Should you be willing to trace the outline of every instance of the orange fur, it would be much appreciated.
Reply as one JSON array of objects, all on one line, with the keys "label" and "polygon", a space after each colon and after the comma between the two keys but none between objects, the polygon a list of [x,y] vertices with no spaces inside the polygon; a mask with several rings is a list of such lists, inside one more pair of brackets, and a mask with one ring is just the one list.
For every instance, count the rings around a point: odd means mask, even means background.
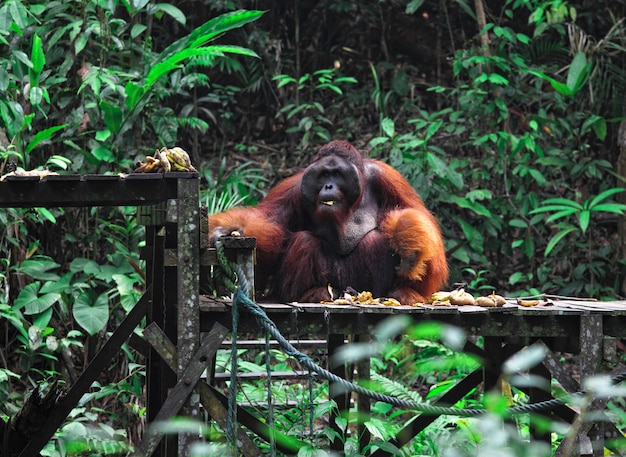
[{"label": "orange fur", "polygon": [[239,231],[242,236],[247,236],[256,237],[257,245],[257,255],[258,263],[265,268],[273,268],[277,261],[284,237],[284,229],[277,223],[273,222],[257,207],[236,207],[227,211],[209,216],[209,232],[211,236],[215,227],[222,227],[226,232]]},{"label": "orange fur", "polygon": [[[327,220],[317,220],[311,213],[301,194],[303,171],[282,181],[254,208],[236,208],[208,217],[211,231],[219,226],[227,233],[233,230],[241,231],[243,235],[257,237],[257,279],[262,280],[257,290],[264,289],[265,281],[273,277],[267,284],[274,295],[288,301],[326,298],[328,284],[335,281],[344,287],[351,286],[372,287],[404,304],[426,301],[447,282],[448,270],[444,245],[438,222],[425,206],[417,193],[398,171],[383,162],[371,159],[363,160],[357,150],[347,142],[335,141],[323,147],[318,157],[331,154],[351,161],[359,169],[362,197],[348,211],[363,211],[362,215],[374,217],[378,226],[362,238],[348,254],[330,250],[328,236],[333,230],[316,232]],[[341,223],[346,224],[346,220],[338,220],[337,233],[343,233]],[[316,166],[317,156],[311,167]]]}]

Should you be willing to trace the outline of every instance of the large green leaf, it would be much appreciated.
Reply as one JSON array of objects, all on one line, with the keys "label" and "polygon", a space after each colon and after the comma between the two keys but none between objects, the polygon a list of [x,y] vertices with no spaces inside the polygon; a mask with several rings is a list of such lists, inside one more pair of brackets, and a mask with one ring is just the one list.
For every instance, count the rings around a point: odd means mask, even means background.
[{"label": "large green leaf", "polygon": [[626,189],[619,187],[611,188],[604,191],[594,197],[589,201],[588,208],[592,209],[596,208],[599,203],[604,200],[615,194],[623,192]]},{"label": "large green leaf", "polygon": [[154,9],[161,11],[170,16],[182,25],[186,25],[186,17],[184,13],[180,9],[175,6],[171,4],[165,3],[158,3],[154,5]]},{"label": "large green leaf", "polygon": [[37,314],[41,313],[49,308],[60,299],[60,293],[49,293],[40,295],[40,288],[41,284],[39,281],[35,281],[22,289],[15,301],[14,306],[18,309],[24,309],[24,314],[29,315]]},{"label": "large green leaf", "polygon": [[39,85],[39,78],[42,71],[44,67],[46,61],[41,39],[37,34],[34,34],[31,55],[32,68],[29,69],[30,82],[31,86],[35,87]]},{"label": "large green leaf", "polygon": [[184,49],[189,48],[192,42],[196,46],[200,46],[212,40],[218,36],[230,30],[235,29],[254,21],[265,13],[261,11],[249,11],[240,10],[224,14],[210,20],[195,29],[188,35],[176,41],[169,46],[157,57],[156,61],[161,62],[166,60],[170,57]]},{"label": "large green leaf", "polygon": [[135,108],[139,101],[145,93],[144,87],[133,82],[129,82],[125,87],[126,99],[126,105],[131,111]]},{"label": "large green leaf", "polygon": [[104,328],[108,322],[109,314],[109,301],[107,293],[103,293],[97,297],[90,291],[83,291],[76,299],[72,311],[74,318],[78,324],[92,336]]},{"label": "large green leaf", "polygon": [[113,134],[117,134],[119,131],[123,121],[123,114],[121,109],[117,106],[104,100],[102,100],[99,105],[103,115],[103,119],[105,123],[109,129]]},{"label": "large green leaf", "polygon": [[575,227],[571,226],[557,233],[549,242],[544,252],[545,257],[548,257],[550,253],[555,247],[564,237],[573,232],[579,229]]},{"label": "large green leaf", "polygon": [[61,125],[55,126],[39,131],[28,144],[25,150],[25,154],[27,155],[38,145],[42,142],[51,138],[54,133],[65,128],[69,124],[65,124]]},{"label": "large green leaf", "polygon": [[51,271],[59,267],[60,265],[48,258],[42,257],[33,258],[24,260],[16,269],[18,271],[29,276],[34,279],[48,281],[55,281],[59,279],[59,275]]},{"label": "large green leaf", "polygon": [[569,67],[567,78],[567,87],[569,88],[572,95],[576,94],[583,86],[586,83],[591,67],[587,62],[586,56],[584,52],[579,52],[574,57]]}]

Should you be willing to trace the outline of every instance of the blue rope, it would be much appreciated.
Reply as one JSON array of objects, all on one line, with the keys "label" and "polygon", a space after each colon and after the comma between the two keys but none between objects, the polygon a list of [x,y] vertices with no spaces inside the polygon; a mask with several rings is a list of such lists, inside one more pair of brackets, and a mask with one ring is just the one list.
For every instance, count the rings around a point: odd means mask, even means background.
[{"label": "blue rope", "polygon": [[267,421],[269,429],[269,435],[270,453],[271,457],[275,457],[276,455],[275,431],[274,424],[273,404],[272,391],[271,378],[272,374],[270,344],[270,337],[269,333],[266,333],[265,338],[266,363],[267,381],[267,391],[268,413],[268,417]]},{"label": "blue rope", "polygon": [[230,379],[228,403],[228,415],[226,436],[231,448],[231,455],[235,456],[238,455],[237,448],[236,432],[237,426],[237,406],[236,402],[237,392],[237,380],[236,378],[238,370],[237,349],[238,320],[239,316],[237,303],[233,303],[232,310],[232,322],[231,345],[231,356]]}]

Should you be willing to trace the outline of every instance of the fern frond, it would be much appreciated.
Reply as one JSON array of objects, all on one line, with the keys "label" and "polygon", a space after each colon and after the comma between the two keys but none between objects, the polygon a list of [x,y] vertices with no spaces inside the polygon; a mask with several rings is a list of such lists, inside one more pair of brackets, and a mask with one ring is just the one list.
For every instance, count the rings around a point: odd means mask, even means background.
[{"label": "fern frond", "polygon": [[416,402],[423,402],[421,395],[416,391],[410,390],[405,384],[388,378],[376,372],[371,372],[371,379],[375,382],[382,391],[381,393],[395,397],[404,400]]}]

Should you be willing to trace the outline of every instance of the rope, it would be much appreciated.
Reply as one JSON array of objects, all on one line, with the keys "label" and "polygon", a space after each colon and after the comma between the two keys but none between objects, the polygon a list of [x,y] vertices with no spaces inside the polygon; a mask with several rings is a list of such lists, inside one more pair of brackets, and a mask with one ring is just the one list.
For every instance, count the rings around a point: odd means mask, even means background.
[{"label": "rope", "polygon": [[[405,400],[378,393],[348,381],[319,366],[307,355],[299,351],[286,340],[269,318],[263,309],[246,296],[246,292],[248,285],[244,275],[239,271],[238,277],[243,287],[234,289],[233,304],[233,313],[240,304],[244,306],[247,311],[254,315],[259,325],[276,339],[284,353],[294,358],[311,372],[315,373],[332,382],[340,384],[345,389],[368,397],[374,400],[384,402],[403,409],[412,410],[431,415],[449,415],[461,417],[474,417],[488,413],[485,409],[456,408],[447,406],[439,406]],[[564,401],[559,398],[526,405],[522,405],[509,408],[506,412],[510,416],[553,409],[558,406],[565,405]],[[626,371],[612,378],[612,384],[616,385],[626,380]],[[225,257],[219,255],[220,250],[218,246],[218,259],[227,263]],[[583,394],[586,392],[579,392],[573,395]]]},{"label": "rope", "polygon": [[237,448],[236,430],[237,428],[237,411],[236,407],[237,385],[237,381],[236,376],[238,371],[237,358],[237,345],[238,323],[238,307],[233,303],[232,312],[231,354],[231,366],[228,402],[228,415],[226,436],[231,448],[231,455],[238,455]]},{"label": "rope", "polygon": [[271,363],[270,340],[269,333],[266,333],[265,338],[265,354],[266,358],[267,388],[268,415],[267,422],[269,430],[270,457],[276,457],[276,449],[274,421],[272,392],[271,385],[271,375],[272,377]]}]

